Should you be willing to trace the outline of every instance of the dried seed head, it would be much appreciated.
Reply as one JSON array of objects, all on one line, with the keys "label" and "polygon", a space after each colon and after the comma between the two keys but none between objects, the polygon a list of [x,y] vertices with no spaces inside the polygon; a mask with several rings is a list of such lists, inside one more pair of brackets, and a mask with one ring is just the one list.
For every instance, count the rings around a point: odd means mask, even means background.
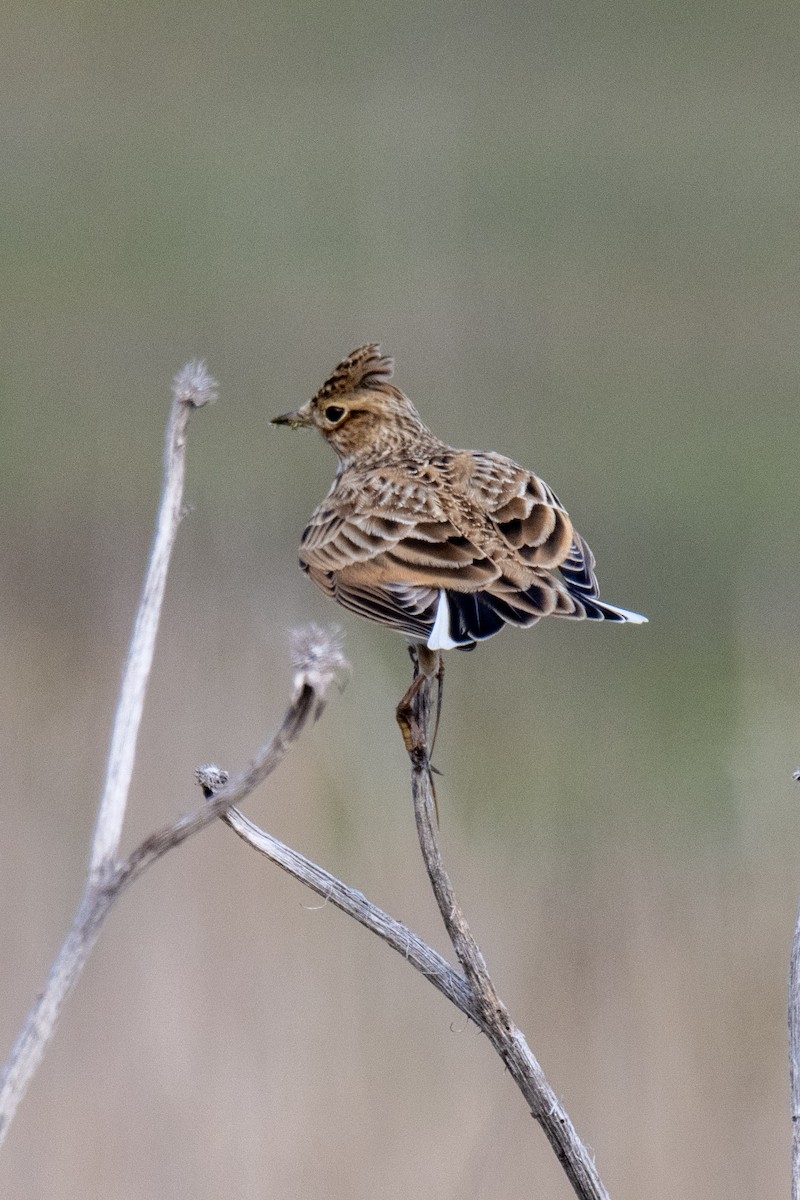
[{"label": "dried seed head", "polygon": [[291,654],[294,671],[294,699],[307,686],[313,690],[317,699],[315,718],[319,716],[324,706],[326,695],[331,683],[336,681],[340,687],[344,686],[350,667],[343,653],[343,635],[339,626],[323,627],[311,624],[291,632]]},{"label": "dried seed head", "polygon": [[218,382],[209,374],[204,360],[195,359],[186,363],[175,376],[173,382],[173,397],[178,401],[198,408],[215,401],[218,397]]},{"label": "dried seed head", "polygon": [[195,771],[196,781],[203,791],[204,795],[208,798],[225,786],[229,778],[229,773],[215,764],[208,764],[198,767]]}]

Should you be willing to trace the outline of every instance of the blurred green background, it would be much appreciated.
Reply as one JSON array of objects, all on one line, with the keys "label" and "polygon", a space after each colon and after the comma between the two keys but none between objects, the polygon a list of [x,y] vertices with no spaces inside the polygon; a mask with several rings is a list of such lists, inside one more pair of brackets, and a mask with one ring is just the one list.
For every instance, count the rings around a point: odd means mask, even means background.
[{"label": "blurred green background", "polygon": [[[798,334],[798,15],[792,3],[376,4],[9,2],[0,41],[2,336],[0,348],[0,740],[5,784],[0,801],[0,1032],[9,1046],[66,930],[80,893],[119,675],[153,528],[171,375],[197,353],[221,382],[220,404],[193,418],[185,521],[175,556],[134,783],[125,845],[197,802],[191,770],[209,758],[237,768],[279,720],[290,685],[286,631],[307,620],[341,621],[354,674],[347,689],[249,808],[252,816],[445,947],[415,847],[405,759],[392,715],[410,672],[402,640],[333,608],[295,569],[298,533],[332,478],[335,459],[318,438],[271,429],[267,418],[307,398],[351,347],[375,338],[397,359],[397,378],[437,433],[456,444],[501,450],[539,471],[557,491],[596,551],[605,598],[649,614],[646,628],[547,623],[450,658],[439,757],[443,844],[456,885],[500,988],[618,1200],[782,1195],[790,1177],[785,988],[797,896],[798,634],[797,418]],[[0,1192],[20,1200],[84,1197],[514,1197],[571,1195],[548,1147],[486,1043],[389,950],[260,861],[220,826],[163,861],[124,900],[110,922],[14,1126],[0,1165]]]}]

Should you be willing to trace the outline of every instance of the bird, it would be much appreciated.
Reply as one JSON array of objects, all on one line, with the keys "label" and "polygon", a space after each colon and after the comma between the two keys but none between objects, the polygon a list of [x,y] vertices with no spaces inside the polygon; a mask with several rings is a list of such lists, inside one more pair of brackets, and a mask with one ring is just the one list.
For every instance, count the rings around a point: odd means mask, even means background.
[{"label": "bird", "polygon": [[[273,425],[317,429],[338,456],[338,471],[326,498],[316,507],[300,539],[300,567],[325,595],[351,611],[407,636],[421,666],[420,678],[443,672],[442,650],[469,651],[507,626],[530,627],[544,617],[643,624],[648,618],[600,599],[593,553],[554,492],[538,475],[499,453],[452,448],[427,428],[410,398],[392,382],[395,361],[370,342],[347,354],[310,400],[297,409],[273,418]],[[410,705],[413,684],[397,711]]]}]

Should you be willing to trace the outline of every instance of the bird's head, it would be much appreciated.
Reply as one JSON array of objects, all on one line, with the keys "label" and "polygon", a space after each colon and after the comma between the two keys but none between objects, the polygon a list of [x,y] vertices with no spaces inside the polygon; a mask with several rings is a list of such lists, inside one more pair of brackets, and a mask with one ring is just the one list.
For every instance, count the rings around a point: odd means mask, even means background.
[{"label": "bird's head", "polygon": [[392,358],[382,356],[379,344],[371,343],[354,350],[342,361],[313,397],[299,409],[275,417],[271,423],[293,428],[316,427],[337,454],[345,466],[362,457],[366,460],[392,455],[425,436],[431,436],[408,397],[390,382],[394,364]]}]

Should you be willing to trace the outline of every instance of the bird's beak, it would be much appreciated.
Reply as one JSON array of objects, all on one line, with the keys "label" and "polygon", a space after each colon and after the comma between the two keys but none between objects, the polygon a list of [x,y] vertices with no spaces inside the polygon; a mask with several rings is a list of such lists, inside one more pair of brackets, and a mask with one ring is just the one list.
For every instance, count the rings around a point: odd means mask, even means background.
[{"label": "bird's beak", "polygon": [[312,409],[311,401],[307,403],[297,410],[280,415],[272,419],[271,423],[275,425],[286,425],[293,429],[312,426],[313,424]]}]

